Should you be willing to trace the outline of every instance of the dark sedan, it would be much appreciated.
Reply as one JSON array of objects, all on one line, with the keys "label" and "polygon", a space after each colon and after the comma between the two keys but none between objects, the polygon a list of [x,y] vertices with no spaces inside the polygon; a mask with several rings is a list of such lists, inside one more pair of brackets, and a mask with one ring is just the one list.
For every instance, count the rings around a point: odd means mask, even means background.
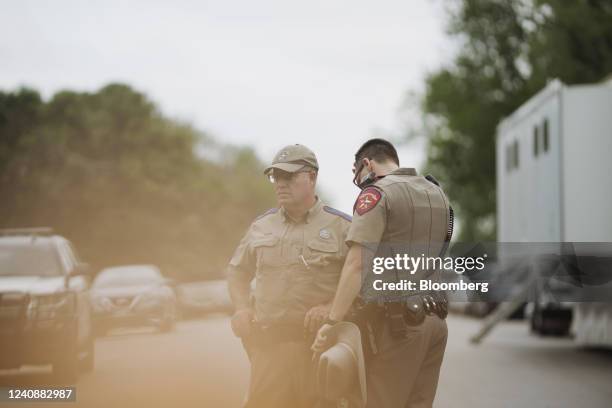
[{"label": "dark sedan", "polygon": [[104,334],[110,329],[118,327],[146,325],[153,325],[161,331],[169,331],[174,327],[177,316],[177,301],[176,296],[169,280],[164,278],[157,267],[150,265],[126,265],[103,269],[93,282],[91,293],[96,329],[99,334]]}]

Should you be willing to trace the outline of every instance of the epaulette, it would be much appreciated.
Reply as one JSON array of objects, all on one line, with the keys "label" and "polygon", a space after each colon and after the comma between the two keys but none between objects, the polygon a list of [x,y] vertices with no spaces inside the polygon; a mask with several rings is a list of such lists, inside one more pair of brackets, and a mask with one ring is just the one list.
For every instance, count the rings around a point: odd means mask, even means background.
[{"label": "epaulette", "polygon": [[255,220],[256,221],[268,215],[273,214],[277,212],[278,212],[279,208],[271,208],[262,214],[256,217]]},{"label": "epaulette", "polygon": [[352,221],[352,217],[349,215],[341,211],[328,206],[324,206],[323,209],[327,212],[341,217],[350,222]]}]

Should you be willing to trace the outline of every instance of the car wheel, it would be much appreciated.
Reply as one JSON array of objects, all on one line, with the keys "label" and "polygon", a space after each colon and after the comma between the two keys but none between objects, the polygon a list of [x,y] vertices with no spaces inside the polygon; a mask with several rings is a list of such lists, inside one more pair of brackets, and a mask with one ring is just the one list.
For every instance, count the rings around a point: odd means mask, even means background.
[{"label": "car wheel", "polygon": [[552,309],[550,310],[544,309],[536,305],[531,320],[531,328],[532,332],[545,336],[568,336],[572,318],[571,310],[559,309]]},{"label": "car wheel", "polygon": [[79,357],[76,334],[76,330],[72,329],[70,332],[66,340],[64,348],[52,366],[54,376],[59,382],[63,383],[74,384],[78,380]]}]

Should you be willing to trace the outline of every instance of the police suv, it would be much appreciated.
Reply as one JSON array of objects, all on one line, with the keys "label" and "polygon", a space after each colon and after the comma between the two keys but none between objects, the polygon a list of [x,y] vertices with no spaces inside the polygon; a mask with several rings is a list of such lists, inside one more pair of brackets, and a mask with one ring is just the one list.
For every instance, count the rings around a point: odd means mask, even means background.
[{"label": "police suv", "polygon": [[23,365],[52,365],[54,375],[61,381],[76,382],[80,368],[87,372],[94,368],[94,337],[92,332],[91,311],[89,300],[89,267],[79,260],[70,242],[64,238],[55,234],[48,228],[0,230],[0,369],[17,368]]}]

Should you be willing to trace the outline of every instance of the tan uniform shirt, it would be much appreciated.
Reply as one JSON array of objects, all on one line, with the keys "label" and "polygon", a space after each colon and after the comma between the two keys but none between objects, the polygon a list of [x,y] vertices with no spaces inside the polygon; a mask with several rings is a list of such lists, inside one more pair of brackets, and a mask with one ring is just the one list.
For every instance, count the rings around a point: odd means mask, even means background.
[{"label": "tan uniform shirt", "polygon": [[432,256],[438,255],[440,248],[446,237],[449,220],[449,203],[442,189],[416,173],[413,168],[400,168],[375,182],[372,186],[363,190],[355,204],[353,219],[347,239],[348,244],[357,243],[364,244],[390,243],[394,242],[430,244],[426,253]]},{"label": "tan uniform shirt", "polygon": [[306,312],[314,306],[331,301],[335,293],[348,248],[345,242],[351,217],[325,205],[318,198],[316,203],[308,212],[304,220],[300,221],[292,220],[282,208],[270,210],[255,220],[243,238],[230,261],[228,269],[228,279],[249,282],[255,279],[254,297],[256,319],[263,323],[291,323],[302,324]]},{"label": "tan uniform shirt", "polygon": [[[442,189],[422,176],[418,176],[414,168],[398,168],[362,191],[355,204],[353,218],[347,238],[347,245],[357,243],[369,249],[368,256],[394,257],[398,254],[414,257],[437,257],[441,253],[448,231],[450,219],[449,202]],[[392,282],[404,279],[415,281],[429,275],[434,271],[421,269],[417,271],[400,270],[388,271],[377,277],[365,276],[364,290],[371,290],[370,280],[374,278]]]}]

